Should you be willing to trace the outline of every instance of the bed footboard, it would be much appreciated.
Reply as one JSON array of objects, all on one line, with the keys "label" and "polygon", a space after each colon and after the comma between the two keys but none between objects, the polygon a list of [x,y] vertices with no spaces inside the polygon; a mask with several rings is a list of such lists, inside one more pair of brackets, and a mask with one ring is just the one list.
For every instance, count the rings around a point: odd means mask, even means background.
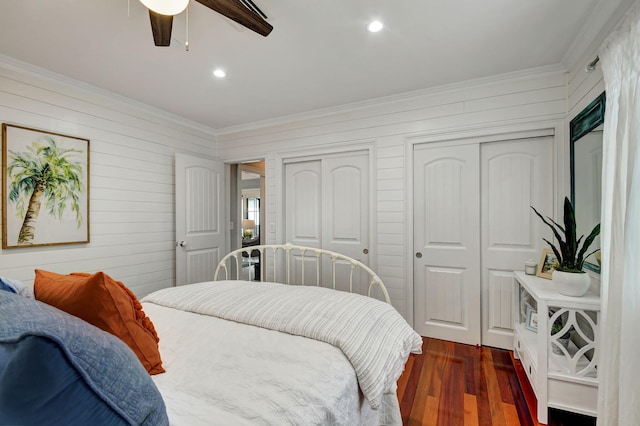
[{"label": "bed footboard", "polygon": [[[377,289],[387,303],[390,303],[390,298],[387,290],[379,276],[365,264],[348,256],[332,251],[317,248],[298,246],[287,243],[283,245],[258,245],[234,250],[221,259],[215,271],[214,280],[225,279],[240,279],[243,267],[257,267],[259,271],[259,281],[281,282],[286,284],[313,285],[319,286],[327,284],[336,290],[338,280],[347,280],[344,274],[348,275],[348,291],[353,293],[356,282],[363,282],[368,286],[366,290],[368,296],[372,297],[372,290]],[[309,282],[312,276],[316,276],[314,282]],[[337,272],[338,267],[342,269],[342,273]]]}]

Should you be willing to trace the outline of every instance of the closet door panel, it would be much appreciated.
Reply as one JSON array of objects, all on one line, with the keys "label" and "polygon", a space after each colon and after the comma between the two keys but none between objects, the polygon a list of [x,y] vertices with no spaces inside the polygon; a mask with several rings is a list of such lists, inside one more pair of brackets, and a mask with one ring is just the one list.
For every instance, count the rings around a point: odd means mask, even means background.
[{"label": "closet door panel", "polygon": [[356,258],[361,258],[368,241],[369,185],[368,156],[364,155],[348,156],[323,160],[323,215],[326,225],[323,229],[323,239],[326,249],[342,249],[344,253]]},{"label": "closet door panel", "polygon": [[[318,248],[322,248],[322,164],[320,160],[291,163],[285,164],[285,218],[286,230],[285,241],[293,244]],[[315,273],[317,260],[315,257],[308,257],[292,256],[292,281],[301,282],[303,268],[305,275],[304,280],[305,284],[314,284],[318,281]],[[302,269],[302,262],[306,263]]]},{"label": "closet door panel", "polygon": [[512,300],[516,297],[512,270],[523,270],[525,261],[532,258],[537,261],[543,247],[542,235],[549,236],[529,206],[534,206],[542,212],[552,216],[553,203],[552,168],[552,137],[543,137],[481,144],[482,192],[482,280],[483,344],[503,348],[511,349],[513,344]]},{"label": "closet door panel", "polygon": [[286,164],[286,188],[285,193],[286,215],[286,242],[320,248],[322,235],[321,228],[322,182],[321,161],[316,161],[303,162]]},{"label": "closet door panel", "polygon": [[480,305],[478,301],[480,296],[479,227],[479,144],[471,144],[459,146],[433,148],[417,146],[414,155],[414,272],[415,326],[417,331],[424,336],[432,337],[470,344],[480,344]]},{"label": "closet door panel", "polygon": [[[367,151],[328,157],[322,160],[323,195],[322,200],[323,216],[322,240],[323,248],[344,254],[368,264],[369,204],[369,160]],[[337,288],[344,290],[349,290],[349,285],[351,268],[347,264],[342,265],[338,264],[336,271]],[[353,288],[357,292],[365,295],[367,287],[359,275],[353,278]],[[333,270],[327,269],[324,273],[327,278],[327,284],[332,283]]]}]

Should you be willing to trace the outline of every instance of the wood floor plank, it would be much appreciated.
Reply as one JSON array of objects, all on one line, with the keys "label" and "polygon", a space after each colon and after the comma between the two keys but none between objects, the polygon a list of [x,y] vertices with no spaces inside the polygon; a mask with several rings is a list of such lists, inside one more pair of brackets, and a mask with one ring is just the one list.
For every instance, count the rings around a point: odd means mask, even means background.
[{"label": "wood floor plank", "polygon": [[485,370],[485,378],[487,386],[487,393],[491,417],[491,424],[494,426],[506,426],[506,420],[502,408],[502,399],[500,395],[500,388],[491,353],[491,348],[483,347],[482,350],[483,365]]},{"label": "wood floor plank", "polygon": [[446,341],[433,339],[430,343],[429,348],[428,359],[431,360],[432,366],[432,371],[430,375],[430,380],[429,395],[439,399],[442,386],[442,381],[446,359]]},{"label": "wood floor plank", "polygon": [[[408,380],[409,382],[410,373],[408,374],[403,374],[400,378],[397,383],[397,396],[399,401],[402,401],[405,392],[407,388]],[[409,371],[410,372],[416,359],[415,356],[410,356],[405,366],[405,372]]]},{"label": "wood floor plank", "polygon": [[464,426],[479,426],[478,411],[478,406],[476,396],[466,393],[464,395]]},{"label": "wood floor plank", "polygon": [[434,396],[429,394],[432,384],[433,374],[437,358],[442,355],[438,351],[439,346],[437,341],[434,339],[430,339],[427,343],[423,344],[424,360],[421,373],[418,382],[418,387],[416,391],[414,404],[411,410],[410,420],[416,420],[421,422],[424,416],[429,396]]},{"label": "wood floor plank", "polygon": [[464,426],[464,404],[465,382],[464,365],[463,358],[456,355],[455,346],[449,342],[445,345],[446,351],[442,358],[444,363],[442,376],[446,386],[441,386],[440,395],[440,400],[438,408],[438,426]]},{"label": "wood floor plank", "polygon": [[440,403],[439,399],[432,396],[428,396],[424,413],[421,424],[424,426],[437,426],[438,422],[438,418],[440,414],[438,408]]},{"label": "wood floor plank", "polygon": [[485,366],[483,362],[483,352],[482,348],[478,348],[473,359],[473,362],[475,374],[476,395],[478,403],[478,413],[479,423],[482,425],[490,425],[492,420],[491,415],[490,407],[488,403],[488,391],[485,376]]},{"label": "wood floor plank", "polygon": [[504,416],[505,417],[506,425],[519,425],[520,423],[516,407],[512,404],[506,403],[504,402],[502,403]]},{"label": "wood floor plank", "polygon": [[465,378],[465,393],[472,395],[476,395],[475,375],[474,366],[474,357],[477,356],[477,351],[479,351],[479,348],[474,346],[469,345],[457,344],[456,347],[456,354],[463,359],[464,364]]},{"label": "wood floor plank", "polygon": [[419,381],[422,374],[423,366],[425,358],[424,354],[426,350],[427,342],[423,342],[423,354],[412,356],[415,359],[411,369],[407,372],[409,376],[403,397],[400,401],[400,406],[403,422],[406,426],[409,422],[410,415],[413,409],[414,405],[420,405],[420,403],[416,404],[414,403],[417,391],[419,388]]},{"label": "wood floor plank", "polygon": [[500,390],[500,394],[503,403],[514,404],[513,395],[509,378],[509,376],[513,368],[509,356],[505,351],[493,348],[491,348],[491,352],[493,361],[494,369],[496,373]]}]

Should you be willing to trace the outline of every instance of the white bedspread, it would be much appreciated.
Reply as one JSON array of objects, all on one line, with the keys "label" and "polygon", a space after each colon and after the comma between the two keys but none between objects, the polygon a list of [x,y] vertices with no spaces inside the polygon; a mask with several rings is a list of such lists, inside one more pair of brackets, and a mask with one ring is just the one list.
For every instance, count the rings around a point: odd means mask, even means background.
[{"label": "white bedspread", "polygon": [[396,392],[387,393],[380,410],[372,410],[360,392],[353,368],[342,352],[329,344],[284,333],[143,302],[144,311],[152,319],[160,337],[159,345],[166,373],[152,376],[165,401],[171,426],[314,425],[368,425],[402,425]]},{"label": "white bedspread", "polygon": [[381,406],[384,393],[394,388],[410,352],[421,353],[422,339],[406,322],[392,306],[368,297],[317,287],[294,286],[272,283],[261,283],[238,281],[216,281],[160,290],[142,300],[164,306],[207,315],[309,338],[332,344],[341,350],[353,366],[360,388],[374,410]]}]

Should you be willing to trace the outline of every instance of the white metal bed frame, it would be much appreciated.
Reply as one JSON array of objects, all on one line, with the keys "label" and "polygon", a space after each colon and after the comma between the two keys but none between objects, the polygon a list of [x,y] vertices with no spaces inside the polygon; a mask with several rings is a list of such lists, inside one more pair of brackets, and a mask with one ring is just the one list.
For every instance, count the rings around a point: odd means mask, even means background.
[{"label": "white metal bed frame", "polygon": [[[252,246],[235,250],[229,253],[221,259],[215,271],[214,281],[218,280],[220,272],[224,269],[226,279],[230,279],[229,275],[232,270],[232,258],[235,262],[235,276],[240,277],[244,258],[243,253],[251,258],[251,253],[257,250],[260,254],[260,281],[268,281],[277,282],[278,266],[278,251],[282,251],[286,260],[285,270],[286,279],[285,284],[291,284],[291,254],[298,254],[301,258],[301,282],[292,284],[305,285],[305,256],[313,256],[317,259],[316,266],[316,286],[320,286],[321,281],[320,277],[321,259],[326,258],[332,261],[332,288],[336,290],[336,261],[343,261],[350,264],[349,281],[349,292],[353,294],[353,280],[354,270],[359,269],[370,276],[367,294],[371,297],[371,290],[376,287],[380,289],[386,302],[391,304],[390,297],[387,290],[379,276],[365,264],[355,259],[339,253],[323,249],[293,245],[288,243],[283,245],[262,245]],[[273,267],[271,280],[267,276],[267,261],[269,256],[272,260]]]}]

